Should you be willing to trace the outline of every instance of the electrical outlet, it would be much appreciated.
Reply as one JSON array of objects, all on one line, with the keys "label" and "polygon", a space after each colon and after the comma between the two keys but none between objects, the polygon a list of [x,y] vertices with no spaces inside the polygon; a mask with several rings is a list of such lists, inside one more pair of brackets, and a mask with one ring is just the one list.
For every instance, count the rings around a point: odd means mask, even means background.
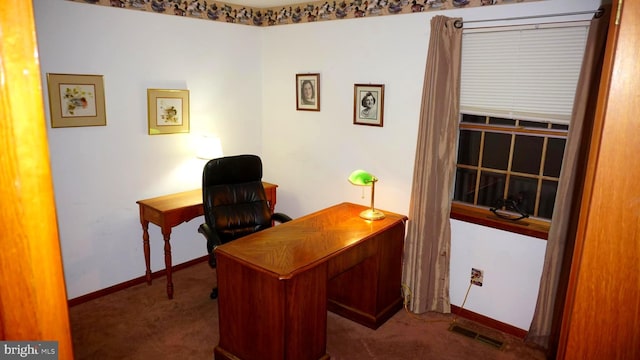
[{"label": "electrical outlet", "polygon": [[405,309],[407,307],[411,304],[411,292],[409,288],[404,284],[403,285],[402,283],[401,294],[404,300],[404,305]]},{"label": "electrical outlet", "polygon": [[479,286],[483,286],[483,270],[472,268],[471,271],[471,284]]}]

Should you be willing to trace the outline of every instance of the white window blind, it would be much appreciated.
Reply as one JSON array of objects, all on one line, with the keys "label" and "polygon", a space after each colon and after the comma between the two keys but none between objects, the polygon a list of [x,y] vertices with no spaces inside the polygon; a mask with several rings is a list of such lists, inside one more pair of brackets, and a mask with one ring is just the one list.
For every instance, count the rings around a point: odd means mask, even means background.
[{"label": "white window blind", "polygon": [[507,118],[517,118],[529,120],[545,120],[565,124],[570,122],[577,81],[579,76],[589,25],[582,23],[578,25],[557,27],[518,27],[464,32],[462,44],[461,85],[461,110],[469,113],[484,114]]}]

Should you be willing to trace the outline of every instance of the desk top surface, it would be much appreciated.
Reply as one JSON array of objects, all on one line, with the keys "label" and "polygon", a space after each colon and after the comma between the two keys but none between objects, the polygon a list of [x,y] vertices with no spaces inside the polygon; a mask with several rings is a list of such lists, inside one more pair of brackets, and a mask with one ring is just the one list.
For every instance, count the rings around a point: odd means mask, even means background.
[{"label": "desk top surface", "polygon": [[282,278],[287,278],[301,269],[323,261],[342,251],[345,251],[363,241],[399,223],[407,220],[406,216],[384,211],[386,216],[383,220],[370,221],[360,218],[359,213],[368,208],[363,206],[350,203],[342,203],[279,225],[241,238],[218,247],[216,253],[231,257],[273,273]]},{"label": "desk top surface", "polygon": [[[136,201],[136,203],[162,212],[173,210],[181,209],[186,207],[203,205],[202,190],[201,188],[195,189],[162,196]],[[277,185],[263,181],[263,185],[266,189],[270,187],[277,187]]]},{"label": "desk top surface", "polygon": [[138,204],[161,211],[166,211],[174,209],[178,209],[190,206],[201,205],[203,201],[201,188],[187,191],[137,201]]}]

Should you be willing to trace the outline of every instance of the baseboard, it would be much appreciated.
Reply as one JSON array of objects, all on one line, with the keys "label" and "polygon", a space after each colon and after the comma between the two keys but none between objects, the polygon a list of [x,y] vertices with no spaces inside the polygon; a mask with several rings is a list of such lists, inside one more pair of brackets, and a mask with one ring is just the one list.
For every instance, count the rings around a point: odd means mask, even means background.
[{"label": "baseboard", "polygon": [[452,313],[477,323],[500,331],[514,336],[523,339],[525,338],[528,332],[525,330],[516,327],[493,319],[456,306],[451,304],[451,311]]},{"label": "baseboard", "polygon": [[[137,278],[90,293],[68,300],[68,307],[72,307],[97,298],[108,295],[127,288],[144,283],[146,283],[146,276],[142,276]],[[172,272],[174,272],[191,266],[199,263],[208,261],[209,256],[207,255],[173,266],[172,267]],[[152,273],[151,278],[153,279],[165,276],[166,272],[166,268]]]},{"label": "baseboard", "polygon": [[[451,312],[457,315],[480,324],[514,336],[523,339],[527,336],[527,331],[505,323],[501,322],[451,304]],[[105,296],[130,287],[144,283],[146,283],[146,277],[142,276],[137,278],[90,293],[68,300],[68,306],[72,307],[100,297]],[[174,272],[186,268],[199,263],[208,261],[208,254],[201,257],[173,266],[171,271]],[[151,278],[154,279],[165,276],[167,269],[162,269],[151,274]]]}]

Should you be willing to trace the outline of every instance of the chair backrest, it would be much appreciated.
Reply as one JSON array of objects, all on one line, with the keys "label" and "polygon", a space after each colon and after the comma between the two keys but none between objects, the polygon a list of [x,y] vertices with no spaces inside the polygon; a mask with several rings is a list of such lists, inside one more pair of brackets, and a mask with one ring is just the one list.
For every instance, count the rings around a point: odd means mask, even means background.
[{"label": "chair backrest", "polygon": [[203,170],[203,201],[205,220],[211,229],[217,233],[222,244],[271,226],[271,215],[262,183],[262,161],[257,155],[238,155],[209,160]]}]

